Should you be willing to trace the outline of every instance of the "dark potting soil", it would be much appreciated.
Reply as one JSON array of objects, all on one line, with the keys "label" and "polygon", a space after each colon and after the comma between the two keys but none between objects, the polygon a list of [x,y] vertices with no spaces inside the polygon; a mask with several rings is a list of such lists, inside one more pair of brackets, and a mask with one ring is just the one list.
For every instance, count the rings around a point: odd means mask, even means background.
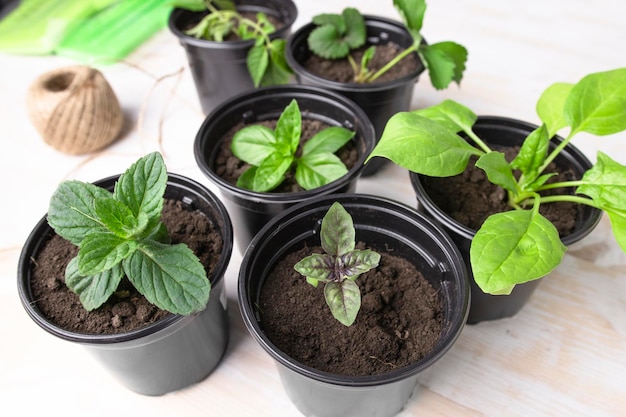
[{"label": "dark potting soil", "polygon": [[[354,82],[354,71],[347,58],[335,59],[331,60],[322,58],[313,54],[302,64],[305,69],[314,74],[323,78],[337,82],[348,83]],[[410,54],[395,65],[383,75],[374,82],[382,82],[394,80],[401,78],[412,73],[422,65],[415,54]],[[375,72],[382,68],[402,51],[398,46],[392,43],[377,45],[375,55],[368,65],[370,71]],[[356,63],[360,63],[363,53],[368,47],[363,47],[351,53]]]},{"label": "dark potting soil", "polygon": [[[476,158],[472,158],[465,171],[461,174],[451,177],[440,178],[436,177],[419,177],[425,190],[437,206],[454,219],[473,230],[478,230],[490,214],[507,211],[512,209],[507,203],[507,193],[504,189],[489,182],[484,171],[474,166]],[[540,213],[553,223],[562,237],[572,233],[575,227],[577,217],[582,214],[582,206],[567,202],[541,204]],[[548,183],[574,180],[579,179],[571,168],[560,167],[553,163],[546,169],[547,173],[558,173]],[[519,147],[493,147],[505,154],[506,161],[511,161],[519,151]],[[557,189],[542,192],[541,195],[562,194],[572,190]],[[519,176],[519,171],[514,174]]]},{"label": "dark potting soil", "polygon": [[[356,279],[362,295],[362,305],[355,322],[347,328],[333,317],[324,299],[322,283],[316,288],[307,283],[305,278],[294,270],[294,265],[301,259],[313,253],[323,253],[321,247],[306,247],[288,255],[275,266],[261,289],[259,308],[263,330],[274,344],[286,354],[305,365],[319,370],[342,375],[372,375],[383,374],[416,362],[430,352],[438,341],[442,331],[442,304],[438,293],[413,265],[403,258],[382,252],[379,266]],[[365,248],[361,242],[358,247]]]},{"label": "dark potting soil", "polygon": [[[124,278],[115,293],[104,305],[90,312],[84,309],[80,302],[79,297],[65,285],[65,269],[70,260],[77,255],[78,248],[55,233],[33,261],[34,267],[31,284],[36,305],[45,317],[59,327],[72,331],[85,334],[115,334],[134,330],[155,322],[171,314],[152,305]],[[180,201],[165,200],[162,220],[166,226],[174,243],[184,243],[188,245],[204,265],[209,277],[222,252],[223,240],[216,227],[209,218],[199,211],[191,211],[184,208]]]},{"label": "dark potting soil", "polygon": [[[251,166],[233,155],[231,148],[232,139],[236,132],[240,130],[247,125],[240,123],[227,132],[222,139],[219,151],[215,161],[215,173],[230,184],[235,185],[240,175]],[[304,118],[306,111],[302,111],[303,116],[302,121],[302,128],[300,148],[297,152],[298,157],[300,154],[302,145],[305,143],[321,130],[330,126],[321,121]],[[355,166],[358,160],[359,156],[357,148],[353,140],[345,145],[335,153],[349,170]],[[295,179],[295,170],[289,170],[285,176],[285,180],[276,188],[270,192],[277,193],[297,192],[305,190],[298,185]],[[276,127],[277,120],[269,120],[255,123],[255,125],[262,125],[272,129]]]}]

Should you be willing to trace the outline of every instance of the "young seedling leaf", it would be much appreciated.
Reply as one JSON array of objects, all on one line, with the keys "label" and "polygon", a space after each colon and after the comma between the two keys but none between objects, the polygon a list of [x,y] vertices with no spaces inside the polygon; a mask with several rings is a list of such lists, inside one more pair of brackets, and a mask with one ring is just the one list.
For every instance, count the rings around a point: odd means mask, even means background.
[{"label": "young seedling leaf", "polygon": [[438,104],[421,109],[413,111],[413,113],[430,119],[442,125],[455,132],[470,132],[477,119],[477,115],[464,105],[452,100],[446,99]]},{"label": "young seedling leaf", "polygon": [[622,251],[626,252],[626,211],[609,208],[605,208],[610,220],[612,230],[618,244],[622,250]]},{"label": "young seedling leaf", "polygon": [[445,89],[455,78],[456,63],[449,57],[445,51],[435,47],[435,45],[431,45],[430,47],[418,51],[428,70],[431,83],[437,90]]},{"label": "young seedling leaf", "polygon": [[358,48],[364,45],[366,41],[366,27],[364,19],[360,12],[354,8],[345,8],[342,12],[343,21],[345,22],[346,31],[343,39],[351,50]]},{"label": "young seedling leaf", "polygon": [[333,279],[335,257],[328,254],[313,254],[301,260],[295,264],[294,269],[309,280],[316,282],[315,286],[317,286],[317,282],[328,282]]},{"label": "young seedling leaf", "polygon": [[351,326],[356,319],[361,305],[361,298],[360,291],[357,284],[353,281],[349,280],[345,280],[340,282],[327,282],[324,289],[324,296],[334,318],[346,326]]},{"label": "young seedling leaf", "polygon": [[298,160],[295,176],[297,183],[307,190],[314,189],[330,183],[338,179],[347,174],[348,170],[340,159],[336,155],[329,153],[317,153],[304,156]]},{"label": "young seedling leaf", "polygon": [[401,16],[405,25],[411,33],[418,33],[422,30],[424,16],[427,6],[425,0],[394,0],[393,3]]},{"label": "young seedling leaf", "polygon": [[[449,41],[438,42],[421,49],[423,51],[436,51],[434,58],[436,61],[431,60],[426,62],[429,67],[429,74],[433,85],[438,89],[445,89],[453,81],[460,84],[465,69],[465,65],[468,55],[467,49],[463,46],[457,43]],[[450,62],[453,66],[452,77],[448,79],[448,68]],[[435,63],[436,66],[434,75],[432,65]],[[440,65],[444,67],[439,71]],[[435,80],[433,82],[433,75]]]},{"label": "young seedling leaf", "polygon": [[626,129],[626,72],[626,68],[622,68],[605,72],[590,74],[582,78],[572,89],[565,103],[565,117],[573,132],[588,132],[599,136],[608,135],[620,132]]},{"label": "young seedling leaf", "polygon": [[136,236],[140,236],[144,233],[147,226],[148,220],[147,216],[142,212],[136,217],[128,207],[119,201],[112,198],[101,199],[95,201],[95,212],[107,229],[117,236],[123,239],[128,239]]},{"label": "young seedling leaf", "polygon": [[565,83],[554,83],[543,92],[538,100],[536,107],[536,111],[539,117],[547,127],[547,133],[549,138],[553,137],[559,130],[567,126],[567,121],[565,120],[564,113],[565,102],[573,87],[573,84]]},{"label": "young seedling leaf", "polygon": [[483,224],[473,238],[470,249],[470,258],[475,281],[482,291],[493,294],[501,294],[519,284],[543,277],[549,273],[558,266],[566,250],[560,239],[557,231],[552,223],[534,210],[514,210],[491,215]]},{"label": "young seedling leaf", "polygon": [[341,275],[350,280],[355,280],[362,274],[372,269],[372,265],[378,265],[381,255],[371,250],[353,250],[339,257],[338,258],[337,266],[341,271]]},{"label": "young seedling leaf", "polygon": [[144,242],[131,256],[123,261],[123,266],[127,276],[140,293],[144,295],[149,301],[160,308],[164,309],[176,314],[188,315],[204,309],[208,301],[210,290],[210,282],[206,277],[206,273],[202,265],[192,251],[185,245],[180,244],[168,246],[153,242]]},{"label": "young seedling leaf", "polygon": [[302,155],[305,155],[321,153],[335,153],[340,149],[354,137],[355,132],[341,127],[333,126],[320,131],[305,143],[302,148]]},{"label": "young seedling leaf", "polygon": [[116,236],[110,233],[93,233],[86,236],[81,243],[78,255],[78,259],[79,273],[84,276],[98,274],[111,268],[118,264],[132,254],[137,248],[137,242],[133,240],[127,240]]},{"label": "young seedling leaf", "polygon": [[259,87],[265,74],[270,62],[270,54],[263,44],[259,45],[254,45],[248,52],[246,60],[246,64],[254,86]]},{"label": "young seedling leaf", "polygon": [[507,190],[517,193],[518,191],[518,187],[510,165],[506,160],[503,153],[495,151],[483,155],[476,161],[476,167],[480,168],[486,173],[489,180],[492,183],[500,186]]},{"label": "young seedling leaf", "polygon": [[266,86],[286,84],[289,82],[290,76],[293,72],[286,61],[285,53],[286,41],[283,39],[276,39],[272,41],[270,52],[270,59],[268,65],[259,85],[262,86]]},{"label": "young seedling leaf", "polygon": [[350,49],[349,45],[345,41],[342,36],[338,31],[336,27],[330,25],[326,25],[315,28],[310,34],[307,40],[309,48],[317,55],[323,58],[330,59],[335,59],[342,58],[348,55]]},{"label": "young seedling leaf", "polygon": [[352,219],[350,215],[340,203],[336,202],[331,205],[323,219],[320,232],[322,248],[328,254],[334,256],[340,256],[345,254],[354,250],[355,246],[355,231]]},{"label": "young seedling leaf", "polygon": [[609,156],[602,152],[598,152],[596,164],[583,175],[582,182],[584,183],[577,188],[577,193],[584,194],[592,198],[595,204],[604,209],[613,208],[626,211],[626,167],[613,160]]},{"label": "young seedling leaf", "polygon": [[526,182],[534,182],[539,173],[539,169],[545,160],[548,152],[550,140],[548,129],[544,123],[528,135],[521,147],[518,154],[511,163],[512,168],[520,170],[524,175]]},{"label": "young seedling leaf", "polygon": [[273,131],[266,126],[258,125],[252,125],[239,130],[233,137],[231,145],[231,150],[236,157],[245,162],[251,165],[258,166],[267,158],[274,153],[278,151],[279,146]]},{"label": "young seedling leaf", "polygon": [[76,257],[71,260],[66,268],[65,275],[65,282],[68,288],[79,296],[82,305],[87,311],[91,311],[103,305],[117,289],[120,282],[124,276],[124,272],[120,264],[98,274],[86,276],[80,275],[78,265],[78,258]]},{"label": "young seedling leaf", "polygon": [[278,153],[274,153],[268,157],[257,167],[251,167],[238,178],[237,185],[238,187],[260,192],[267,192],[272,190],[278,186],[284,179],[284,175],[289,169],[293,161],[292,157],[284,157]]},{"label": "young seedling leaf", "polygon": [[293,155],[298,148],[302,131],[302,125],[300,109],[296,100],[292,99],[282,112],[277,122],[275,130],[275,135],[278,141],[289,146],[289,154]]},{"label": "young seedling leaf", "polygon": [[448,127],[414,113],[402,112],[396,114],[390,118],[376,147],[370,155],[368,160],[375,156],[382,156],[405,168],[418,173],[431,176],[449,176],[456,175],[464,171],[472,155],[482,155],[481,151],[469,144]]},{"label": "young seedling leaf", "polygon": [[57,189],[53,194],[50,201],[47,218],[48,222],[58,235],[76,245],[79,245],[85,235],[92,231],[106,231],[106,229],[96,214],[93,201],[112,198],[111,193],[104,189],[92,184],[75,181],[65,181],[59,185]]},{"label": "young seedling leaf", "polygon": [[319,26],[312,30],[307,39],[308,46],[315,54],[323,58],[330,59],[344,58],[349,54],[350,50],[357,48],[365,44],[366,38],[366,29],[364,19],[358,10],[353,8],[345,8],[341,15],[333,14],[324,14],[318,15],[313,18],[313,23]]}]

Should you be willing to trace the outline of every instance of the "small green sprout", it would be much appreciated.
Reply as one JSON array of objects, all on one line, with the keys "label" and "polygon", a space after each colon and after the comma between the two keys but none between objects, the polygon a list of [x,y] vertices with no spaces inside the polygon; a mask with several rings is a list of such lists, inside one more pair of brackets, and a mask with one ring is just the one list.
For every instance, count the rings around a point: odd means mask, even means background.
[{"label": "small green sprout", "polygon": [[364,19],[360,12],[354,8],[345,8],[341,14],[321,14],[313,17],[313,23],[318,25],[309,35],[307,41],[309,47],[313,53],[323,58],[330,59],[346,58],[350,63],[354,72],[354,82],[361,83],[368,83],[373,82],[413,52],[417,53],[428,70],[432,85],[438,90],[447,88],[452,81],[460,84],[465,68],[465,63],[467,59],[467,49],[461,45],[450,41],[429,44],[425,43],[421,34],[422,25],[426,8],[425,0],[394,0],[393,3],[403,20],[404,25],[413,37],[413,44],[399,54],[382,68],[375,72],[369,70],[367,66],[376,53],[376,46],[371,46],[366,49],[359,65],[350,53],[356,49],[360,48],[366,44],[366,27]]},{"label": "small green sprout", "polygon": [[313,254],[299,261],[294,267],[296,271],[306,277],[307,282],[315,287],[321,282],[325,283],[324,296],[333,316],[340,322],[346,326],[352,325],[356,318],[361,305],[361,297],[359,288],[355,281],[360,275],[378,266],[380,259],[380,255],[372,250],[355,250],[355,231],[351,216],[340,203],[334,202],[322,220],[320,236],[321,236],[321,244],[325,254]]},{"label": "small green sprout", "polygon": [[293,72],[287,63],[285,56],[286,41],[282,39],[270,39],[269,35],[276,30],[265,14],[260,12],[256,14],[256,21],[242,16],[236,9],[235,3],[231,0],[174,0],[174,6],[188,10],[199,12],[205,10],[210,12],[196,25],[185,33],[196,38],[220,42],[224,41],[228,35],[233,34],[244,40],[254,39],[255,43],[248,53],[247,58],[247,67],[255,87],[282,84],[288,83],[290,77]]},{"label": "small green sprout", "polygon": [[208,301],[211,286],[204,267],[192,251],[184,244],[172,245],[164,224],[160,220],[167,181],[167,171],[161,155],[155,152],[142,157],[120,176],[112,193],[93,184],[76,181],[63,181],[52,195],[48,212],[48,222],[58,235],[79,247],[78,255],[70,261],[65,272],[66,285],[79,296],[81,303],[89,312],[103,305],[117,289],[124,275],[148,301],[160,308],[176,314],[187,315],[204,309]]},{"label": "small green sprout", "polygon": [[317,188],[329,183],[345,175],[349,171],[338,156],[334,154],[354,136],[355,132],[342,127],[333,126],[322,130],[302,145],[299,157],[298,150],[300,146],[302,123],[300,110],[295,98],[283,111],[277,122],[275,130],[259,125],[248,126],[238,131],[233,138],[231,148],[234,155],[241,160],[251,165],[237,180],[238,187],[260,192],[271,191],[282,183],[288,171],[295,166],[295,179],[300,186],[307,190]]}]

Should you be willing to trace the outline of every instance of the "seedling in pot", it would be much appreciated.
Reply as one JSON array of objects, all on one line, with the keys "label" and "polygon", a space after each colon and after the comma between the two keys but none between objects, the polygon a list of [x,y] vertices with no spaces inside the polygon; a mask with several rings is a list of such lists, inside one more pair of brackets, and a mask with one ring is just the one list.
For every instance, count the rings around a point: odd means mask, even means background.
[{"label": "seedling in pot", "polygon": [[274,130],[262,125],[254,125],[243,128],[234,135],[230,149],[236,157],[251,165],[239,178],[237,182],[238,187],[260,192],[271,191],[283,182],[286,173],[295,168],[295,178],[297,183],[306,190],[317,188],[336,180],[346,174],[348,170],[339,157],[334,154],[354,136],[355,132],[342,127],[332,126],[320,131],[300,147],[302,125],[301,112],[295,99],[282,111]]},{"label": "seedling in pot", "polygon": [[355,231],[351,216],[340,203],[335,202],[331,206],[322,221],[320,234],[321,244],[325,254],[313,254],[299,261],[294,267],[296,271],[306,277],[307,282],[315,287],[321,282],[325,283],[324,296],[333,316],[340,322],[346,326],[350,326],[355,320],[361,305],[361,298],[359,288],[355,281],[360,275],[378,266],[380,259],[380,255],[372,250],[355,250]]},{"label": "seedling in pot", "polygon": [[[543,124],[527,136],[516,158],[508,164],[501,152],[494,151],[471,130],[477,117],[471,110],[458,103],[448,100],[431,107],[411,112],[398,113],[388,121],[380,141],[369,157],[382,156],[411,171],[428,176],[447,177],[463,173],[472,155],[478,156],[476,166],[486,172],[489,181],[505,189],[511,211],[493,214],[482,225],[473,238],[470,250],[470,260],[475,281],[484,292],[492,294],[508,294],[518,284],[543,277],[559,265],[566,250],[554,225],[539,213],[540,205],[560,201],[566,201],[598,208],[608,214],[614,234],[620,247],[626,252],[626,167],[599,151],[596,164],[577,181],[547,182],[554,174],[545,170],[574,137],[583,132],[600,136],[614,134],[626,130],[626,68],[614,70],[586,75],[577,84],[556,83],[547,88],[539,98],[536,109]],[[564,127],[569,127],[569,132],[563,141],[550,151],[550,138]],[[574,190],[562,195],[541,195],[541,191],[563,189]],[[459,136],[457,132],[464,132],[474,145]]]},{"label": "seedling in pot", "polygon": [[270,34],[277,30],[265,14],[260,12],[256,14],[256,20],[246,18],[238,12],[233,0],[175,0],[172,4],[176,7],[196,12],[208,11],[207,15],[197,24],[185,32],[189,35],[201,39],[220,42],[224,41],[230,34],[235,35],[242,40],[254,40],[254,45],[249,51],[247,57],[247,67],[255,87],[283,84],[287,83],[292,72],[285,58],[286,41],[282,39],[270,39]]},{"label": "seedling in pot", "polygon": [[354,72],[354,82],[361,83],[369,83],[375,81],[406,57],[416,52],[428,70],[432,85],[437,89],[446,89],[452,81],[460,84],[465,68],[465,63],[467,59],[467,51],[465,47],[454,42],[448,41],[431,44],[424,43],[421,31],[427,3],[423,0],[394,0],[393,3],[403,20],[404,25],[413,37],[413,44],[404,50],[382,68],[375,72],[368,69],[368,65],[376,52],[376,46],[371,46],[364,51],[360,64],[356,62],[351,53],[367,44],[365,19],[356,8],[345,8],[341,14],[321,14],[313,17],[313,23],[319,26],[310,33],[307,41],[309,47],[314,54],[326,59],[348,58]]},{"label": "seedling in pot", "polygon": [[158,307],[173,313],[186,315],[205,309],[209,297],[210,285],[205,269],[193,252],[184,244],[171,244],[168,232],[161,219],[167,182],[167,171],[161,155],[155,152],[142,157],[120,176],[112,193],[93,184],[72,180],[61,183],[51,198],[47,220],[56,233],[79,248],[78,255],[70,261],[65,272],[65,284],[78,295],[83,306],[89,311],[96,309],[106,302],[117,289],[124,275],[146,299]]}]

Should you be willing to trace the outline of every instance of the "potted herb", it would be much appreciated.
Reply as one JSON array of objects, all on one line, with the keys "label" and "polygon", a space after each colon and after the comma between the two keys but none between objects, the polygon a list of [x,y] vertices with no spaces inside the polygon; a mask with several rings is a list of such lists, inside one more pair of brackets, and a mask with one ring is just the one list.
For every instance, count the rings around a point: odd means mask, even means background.
[{"label": "potted herb", "polygon": [[[510,119],[480,118],[461,104],[447,100],[431,108],[397,114],[390,119],[380,141],[371,156],[383,156],[411,171],[411,178],[418,195],[420,205],[447,225],[448,230],[472,244],[465,245],[477,290],[471,308],[483,313],[469,316],[474,322],[514,315],[524,302],[513,308],[506,307],[507,299],[499,296],[514,293],[518,285],[536,280],[548,274],[559,265],[569,245],[583,238],[597,225],[602,210],[609,216],[615,237],[622,248],[626,250],[626,198],[624,187],[626,180],[626,168],[600,151],[594,166],[570,142],[582,132],[602,136],[626,130],[626,68],[586,75],[576,84],[556,83],[547,88],[538,100],[537,111],[542,124],[537,126]],[[465,178],[476,178],[481,175],[500,190],[500,198],[493,198],[483,189],[480,194],[487,200],[501,200],[505,206],[490,213],[473,228],[450,216],[445,207],[436,203],[433,192],[422,195],[423,188],[443,188],[447,183]],[[568,205],[575,213],[567,233],[559,232],[553,223],[564,214],[558,213],[549,220],[542,214],[554,204]],[[497,145],[520,146],[515,156],[506,158],[503,149],[496,149]],[[467,197],[457,194],[451,199],[470,204],[473,200],[465,201]],[[554,135],[566,126],[570,129],[564,138]],[[479,307],[478,301],[494,304],[493,310],[488,304]],[[525,298],[529,295],[529,290],[523,290]],[[566,169],[573,171],[568,179]],[[470,187],[466,182],[458,188]]]},{"label": "potted herb", "polygon": [[249,91],[224,102],[206,118],[199,130],[194,143],[194,152],[197,164],[210,181],[219,188],[233,220],[238,245],[243,253],[254,235],[274,216],[294,204],[331,193],[354,192],[365,159],[374,147],[374,135],[371,123],[359,107],[343,96],[314,87],[294,85],[261,88]]},{"label": "potted herb", "polygon": [[394,415],[402,409],[414,390],[420,374],[444,355],[456,340],[466,321],[469,299],[469,289],[465,265],[452,241],[438,226],[414,209],[380,197],[356,194],[326,196],[294,206],[272,219],[254,238],[243,258],[239,274],[238,299],[245,325],[255,339],[275,361],[286,394],[305,416],[332,417],[350,415],[383,417]]},{"label": "potted herb", "polygon": [[124,385],[136,392],[148,395],[159,395],[180,389],[204,379],[220,362],[228,343],[228,319],[225,307],[220,300],[225,295],[223,278],[232,250],[232,227],[227,212],[221,203],[209,190],[190,179],[167,172],[160,153],[152,153],[140,159],[121,175],[110,177],[93,184],[76,181],[63,181],[52,196],[48,213],[38,223],[25,243],[18,265],[18,292],[25,310],[38,325],[55,336],[82,345],[92,354]]},{"label": "potted herb", "polygon": [[[286,52],[287,62],[293,70],[299,83],[317,86],[345,95],[362,107],[374,125],[376,138],[379,138],[389,117],[398,112],[409,110],[414,90],[413,85],[424,70],[428,70],[431,82],[436,89],[446,89],[451,82],[461,83],[468,52],[462,45],[450,41],[428,44],[421,33],[426,7],[425,0],[394,0],[393,3],[402,18],[403,22],[396,21],[376,16],[362,15],[356,8],[345,8],[341,14],[319,14],[288,38]],[[370,162],[364,172],[364,176],[378,172],[384,160],[380,159]]]},{"label": "potted herb", "polygon": [[287,37],[297,16],[297,9],[292,0],[176,0],[168,21],[169,29],[178,38],[186,53],[203,112],[208,115],[220,102],[241,92],[261,86],[284,84],[288,83],[292,72],[286,62],[284,51]]}]

